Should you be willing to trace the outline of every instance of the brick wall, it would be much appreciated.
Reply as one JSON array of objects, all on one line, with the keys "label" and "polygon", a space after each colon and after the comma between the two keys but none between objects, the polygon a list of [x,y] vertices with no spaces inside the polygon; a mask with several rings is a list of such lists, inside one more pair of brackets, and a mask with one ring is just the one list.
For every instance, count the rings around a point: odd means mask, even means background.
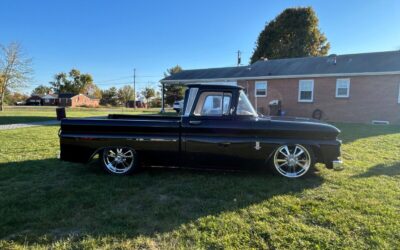
[{"label": "brick wall", "polygon": [[[292,116],[311,117],[314,110],[319,108],[323,113],[323,120],[341,122],[346,122],[369,123],[373,120],[385,120],[391,123],[400,124],[400,104],[398,103],[400,82],[400,75],[393,75],[389,76],[368,76],[346,77],[330,77],[308,78],[286,79],[275,79],[265,80],[268,84],[267,97],[257,97],[257,106],[262,108],[265,114],[269,114],[268,102],[276,99],[282,101],[282,110],[286,111],[286,115]],[[310,79],[314,80],[314,95],[313,102],[309,103],[298,102],[298,98],[299,80],[307,80]],[[350,78],[350,94],[349,98],[336,98],[336,78]],[[238,84],[246,88],[250,100],[254,106],[256,105],[255,94],[255,81],[239,81]]]},{"label": "brick wall", "polygon": [[71,107],[87,106],[88,107],[98,107],[99,105],[99,100],[97,99],[93,99],[81,94],[79,95],[77,95],[71,98]]}]

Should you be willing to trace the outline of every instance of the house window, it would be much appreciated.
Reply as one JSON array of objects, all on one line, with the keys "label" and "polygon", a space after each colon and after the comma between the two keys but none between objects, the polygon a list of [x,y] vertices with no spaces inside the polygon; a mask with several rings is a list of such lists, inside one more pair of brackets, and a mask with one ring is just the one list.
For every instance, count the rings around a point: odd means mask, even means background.
[{"label": "house window", "polygon": [[313,101],[313,97],[314,81],[312,80],[300,80],[299,82],[299,86],[298,101],[301,102],[311,102]]},{"label": "house window", "polygon": [[255,96],[258,97],[263,97],[267,96],[267,82],[256,82],[255,85]]},{"label": "house window", "polygon": [[336,97],[339,98],[347,98],[349,97],[350,83],[350,79],[337,79],[336,82]]}]

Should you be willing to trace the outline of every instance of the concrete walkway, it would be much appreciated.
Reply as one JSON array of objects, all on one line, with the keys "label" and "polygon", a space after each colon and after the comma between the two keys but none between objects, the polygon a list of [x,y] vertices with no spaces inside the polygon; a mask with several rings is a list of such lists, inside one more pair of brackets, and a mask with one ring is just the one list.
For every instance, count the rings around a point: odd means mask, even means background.
[{"label": "concrete walkway", "polygon": [[4,125],[0,125],[0,130],[7,130],[21,128],[33,127],[40,126],[52,125],[56,125],[60,123],[60,121],[54,120],[50,120],[48,121],[32,122],[26,123],[8,124]]}]

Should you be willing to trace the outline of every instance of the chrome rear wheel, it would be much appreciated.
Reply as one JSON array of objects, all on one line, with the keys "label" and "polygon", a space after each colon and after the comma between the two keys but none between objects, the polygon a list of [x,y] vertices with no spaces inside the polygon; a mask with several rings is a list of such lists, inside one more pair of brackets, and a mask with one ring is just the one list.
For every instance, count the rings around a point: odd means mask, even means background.
[{"label": "chrome rear wheel", "polygon": [[130,172],[134,169],[135,165],[136,157],[134,150],[130,148],[124,147],[117,147],[115,148],[108,148],[103,151],[103,163],[105,170],[113,174],[122,175],[126,174]]},{"label": "chrome rear wheel", "polygon": [[275,152],[273,160],[274,166],[277,172],[282,175],[289,178],[297,178],[302,176],[307,173],[310,168],[313,164],[313,160],[312,155],[307,148],[301,145],[298,144],[294,145],[283,145],[278,148]]}]

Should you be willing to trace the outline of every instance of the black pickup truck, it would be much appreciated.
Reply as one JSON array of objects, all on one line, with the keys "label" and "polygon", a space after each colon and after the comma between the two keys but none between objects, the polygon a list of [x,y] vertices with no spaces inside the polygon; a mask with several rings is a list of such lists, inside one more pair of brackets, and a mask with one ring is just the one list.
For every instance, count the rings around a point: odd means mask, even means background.
[{"label": "black pickup truck", "polygon": [[61,123],[60,136],[61,160],[76,162],[87,162],[98,154],[102,166],[109,173],[121,175],[132,173],[142,166],[178,166],[194,168],[256,168],[269,166],[277,173],[285,177],[294,178],[306,175],[316,162],[324,163],[328,168],[340,167],[340,142],[337,138],[340,132],[336,127],[316,120],[291,117],[274,117],[258,115],[252,106],[242,88],[237,86],[205,85],[190,85],[186,93],[182,112],[180,116],[140,115],[109,115],[107,119],[63,119]]}]

